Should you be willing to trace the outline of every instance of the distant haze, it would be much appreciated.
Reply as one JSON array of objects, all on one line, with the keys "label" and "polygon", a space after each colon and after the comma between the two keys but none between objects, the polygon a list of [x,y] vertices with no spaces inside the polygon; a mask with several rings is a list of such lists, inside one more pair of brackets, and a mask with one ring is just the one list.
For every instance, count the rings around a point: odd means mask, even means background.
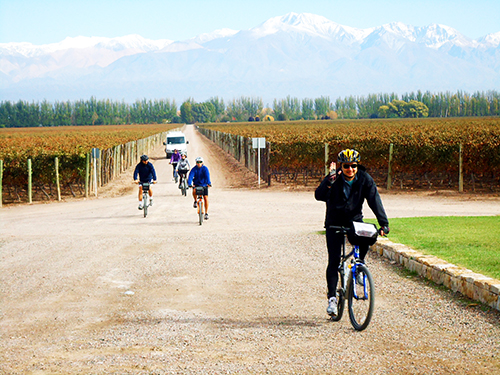
[{"label": "distant haze", "polygon": [[317,15],[291,13],[281,17],[276,17],[248,30],[220,30],[183,41],[149,40],[135,34],[116,38],[80,37],[66,39],[60,43],[37,46],[27,43],[0,43],[0,100],[71,100],[86,99],[91,96],[131,102],[143,98],[172,98],[180,105],[188,96],[199,102],[216,96],[227,101],[243,96],[262,97],[265,104],[271,104],[274,98],[281,99],[289,95],[300,98],[328,96],[332,99],[352,95],[366,95],[372,93],[404,93],[418,90],[436,92],[463,90],[467,92],[500,90],[500,31],[473,41],[448,26],[435,24],[424,27],[412,27],[399,22],[368,29],[359,29],[341,25]]}]

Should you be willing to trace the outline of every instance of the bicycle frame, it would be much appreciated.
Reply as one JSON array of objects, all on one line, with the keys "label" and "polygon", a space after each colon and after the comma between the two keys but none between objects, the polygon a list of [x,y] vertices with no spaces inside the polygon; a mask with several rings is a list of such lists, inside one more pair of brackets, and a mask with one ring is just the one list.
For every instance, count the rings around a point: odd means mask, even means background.
[{"label": "bicycle frame", "polygon": [[[359,259],[359,246],[354,245],[351,251],[346,255],[346,247],[347,249],[346,241],[346,237],[347,229],[343,227],[330,226],[331,229],[336,229],[340,233],[344,235],[342,248],[341,261],[339,266],[339,270],[340,274],[344,277],[344,286],[347,285],[347,280],[349,272],[351,273],[353,278],[355,277],[357,270],[357,259]],[[365,286],[363,298],[367,298],[366,284]],[[348,265],[348,260],[352,255],[353,261]],[[355,298],[359,298],[356,294],[355,290]]]}]

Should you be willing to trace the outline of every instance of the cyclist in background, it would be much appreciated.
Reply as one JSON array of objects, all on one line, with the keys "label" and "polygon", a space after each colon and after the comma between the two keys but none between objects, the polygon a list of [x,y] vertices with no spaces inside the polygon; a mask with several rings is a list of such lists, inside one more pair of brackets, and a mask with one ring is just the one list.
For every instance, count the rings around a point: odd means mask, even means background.
[{"label": "cyclist in background", "polygon": [[174,150],[171,156],[169,164],[170,163],[173,167],[173,181],[174,179],[177,183],[177,174],[176,169],[177,165],[181,158],[181,156],[176,148]]},{"label": "cyclist in background", "polygon": [[189,174],[188,181],[188,185],[193,187],[193,194],[194,202],[193,207],[197,209],[196,195],[196,191],[195,187],[204,187],[204,191],[203,194],[204,198],[205,216],[205,220],[208,220],[208,187],[211,187],[211,183],[209,170],[204,164],[203,166],[204,161],[202,157],[196,157],[196,166],[192,168]]},{"label": "cyclist in background", "polygon": [[181,158],[177,165],[176,170],[180,178],[179,181],[179,188],[180,190],[183,180],[183,179],[187,177],[187,173],[191,168],[185,152],[181,152]]},{"label": "cyclist in background", "polygon": [[[138,193],[139,201],[139,209],[143,209],[142,192],[143,188],[141,183],[152,183],[150,182],[156,183],[157,178],[154,166],[150,163],[147,155],[143,155],[140,157],[141,161],[137,165],[134,171],[133,177],[135,182],[139,184],[139,195]],[[149,189],[150,205],[153,205],[153,192],[150,186]],[[137,180],[139,176],[139,181]]]},{"label": "cyclist in background", "polygon": [[[328,291],[328,301],[327,314],[332,315],[337,315],[337,305],[336,292],[338,280],[338,271],[341,255],[341,248],[345,237],[328,226],[342,226],[351,228],[354,221],[361,222],[363,218],[362,209],[365,199],[376,217],[380,226],[379,234],[383,236],[389,233],[389,222],[374,180],[360,164],[360,155],[355,149],[347,149],[340,152],[337,159],[341,166],[340,170],[336,171],[336,165],[333,161],[330,166],[330,172],[323,180],[315,192],[316,200],[326,202],[326,215],[325,222],[327,247],[329,256],[326,276]],[[368,244],[359,244],[360,256],[359,261],[363,262],[369,248]],[[350,234],[348,234],[349,243],[353,244],[354,240]]]}]

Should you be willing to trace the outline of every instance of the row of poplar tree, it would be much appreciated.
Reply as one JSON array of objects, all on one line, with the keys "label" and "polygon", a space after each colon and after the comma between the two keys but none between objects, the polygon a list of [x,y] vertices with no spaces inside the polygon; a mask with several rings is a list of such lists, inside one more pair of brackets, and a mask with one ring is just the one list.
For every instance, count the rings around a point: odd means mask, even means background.
[{"label": "row of poplar tree", "polygon": [[204,102],[196,102],[192,99],[186,99],[178,109],[175,100],[163,99],[144,99],[129,103],[107,99],[99,100],[92,96],[89,100],[47,102],[7,101],[0,101],[0,127],[25,127],[75,125],[93,125],[214,122],[266,120],[282,120],[345,119],[391,117],[448,117],[471,116],[500,116],[500,95],[497,91],[479,92],[471,94],[460,91],[456,92],[434,93],[418,91],[401,95],[393,94],[373,94],[366,96],[351,96],[337,99],[333,103],[327,95],[314,99],[307,98],[303,99],[289,96],[283,99],[274,99],[272,106],[264,107],[262,98],[242,96],[226,103],[220,97],[213,97]]}]

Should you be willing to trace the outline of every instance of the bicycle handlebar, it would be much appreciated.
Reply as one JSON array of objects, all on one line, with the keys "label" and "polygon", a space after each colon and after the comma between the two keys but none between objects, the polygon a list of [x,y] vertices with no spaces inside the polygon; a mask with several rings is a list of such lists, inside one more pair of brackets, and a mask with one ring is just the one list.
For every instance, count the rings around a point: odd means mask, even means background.
[{"label": "bicycle handlebar", "polygon": [[[333,229],[337,231],[337,233],[340,233],[347,234],[350,229],[349,227],[339,226],[328,226],[328,229]],[[386,237],[389,232],[389,227],[381,227],[377,229],[378,235],[385,237]]]}]

